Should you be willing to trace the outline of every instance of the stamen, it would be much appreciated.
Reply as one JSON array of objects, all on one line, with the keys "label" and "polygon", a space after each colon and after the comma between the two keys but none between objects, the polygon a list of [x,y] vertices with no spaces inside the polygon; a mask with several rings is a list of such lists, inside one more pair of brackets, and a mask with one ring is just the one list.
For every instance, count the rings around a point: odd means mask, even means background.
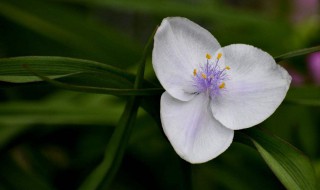
[{"label": "stamen", "polygon": [[223,81],[219,86],[220,89],[225,88],[225,83]]},{"label": "stamen", "polygon": [[230,67],[225,65],[221,66],[217,65],[222,57],[222,53],[217,52],[215,55],[216,55],[216,59],[212,61],[212,58],[210,54],[206,54],[206,59],[207,57],[206,63],[200,63],[199,68],[194,68],[193,71],[193,78],[195,89],[195,93],[199,94],[201,93],[205,93],[210,96],[211,99],[214,99],[216,97],[224,94],[227,87],[225,82],[228,80],[228,71]]}]

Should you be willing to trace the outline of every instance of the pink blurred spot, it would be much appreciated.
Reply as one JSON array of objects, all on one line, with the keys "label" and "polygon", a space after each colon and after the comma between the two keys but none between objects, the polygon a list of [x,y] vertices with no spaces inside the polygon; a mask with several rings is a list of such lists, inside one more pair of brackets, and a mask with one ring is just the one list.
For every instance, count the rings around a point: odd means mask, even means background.
[{"label": "pink blurred spot", "polygon": [[318,11],[319,4],[319,0],[294,0],[294,4],[293,19],[296,22],[298,22],[308,18],[309,17],[316,15]]},{"label": "pink blurred spot", "polygon": [[316,84],[320,84],[320,52],[315,52],[317,53],[313,53],[308,56],[308,68],[312,78]]}]

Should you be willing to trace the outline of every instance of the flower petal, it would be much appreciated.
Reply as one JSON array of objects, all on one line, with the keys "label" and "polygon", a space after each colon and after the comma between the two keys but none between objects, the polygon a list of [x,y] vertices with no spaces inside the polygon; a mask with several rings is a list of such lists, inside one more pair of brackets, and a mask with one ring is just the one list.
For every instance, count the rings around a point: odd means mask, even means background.
[{"label": "flower petal", "polygon": [[209,99],[202,94],[197,95],[191,101],[185,102],[176,99],[172,97],[166,92],[161,96],[161,119],[163,128],[165,133],[178,155],[190,163],[200,163],[208,161],[216,157],[225,151],[230,145],[233,139],[234,131],[224,127],[216,120],[213,117],[208,103]]},{"label": "flower petal", "polygon": [[206,53],[213,54],[220,48],[220,46],[216,39],[206,30],[188,19],[179,17],[171,17],[163,20],[154,37],[154,46],[152,59],[154,69],[157,76],[162,85],[170,95],[182,101],[187,101],[193,98],[194,87],[192,85],[192,78],[193,70],[198,67],[201,62],[206,62]]},{"label": "flower petal", "polygon": [[241,129],[251,127],[262,122],[274,112],[283,100],[288,90],[291,80],[291,78],[287,71],[277,64],[269,54],[259,49],[252,46],[241,44],[234,44],[223,48],[225,60],[225,64],[231,68],[228,71],[229,80],[226,81],[225,91],[218,97],[211,102],[211,107],[214,117],[225,126],[231,129]]}]

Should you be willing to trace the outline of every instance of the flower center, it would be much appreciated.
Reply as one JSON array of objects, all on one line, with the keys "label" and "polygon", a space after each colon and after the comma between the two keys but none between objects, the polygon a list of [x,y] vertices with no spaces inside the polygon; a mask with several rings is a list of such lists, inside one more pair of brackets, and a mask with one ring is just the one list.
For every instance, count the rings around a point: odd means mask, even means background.
[{"label": "flower center", "polygon": [[193,72],[193,76],[194,84],[196,91],[197,94],[202,93],[207,93],[210,97],[212,99],[221,93],[222,90],[225,90],[226,86],[225,80],[226,81],[227,79],[228,81],[227,70],[230,70],[230,67],[228,66],[221,68],[219,65],[219,60],[221,59],[222,55],[223,54],[219,53],[218,54],[215,61],[212,61],[211,58],[212,58],[210,54],[206,54],[207,62],[199,67],[199,69],[194,69]]}]

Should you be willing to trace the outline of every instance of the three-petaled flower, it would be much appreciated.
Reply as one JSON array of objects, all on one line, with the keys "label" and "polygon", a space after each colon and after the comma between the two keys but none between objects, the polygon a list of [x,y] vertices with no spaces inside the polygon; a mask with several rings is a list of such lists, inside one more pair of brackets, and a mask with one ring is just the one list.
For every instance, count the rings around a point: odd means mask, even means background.
[{"label": "three-petaled flower", "polygon": [[276,64],[275,60],[267,53],[252,46],[241,44],[234,44],[221,48],[216,39],[205,29],[185,18],[178,17],[164,18],[155,35],[152,61],[155,72],[160,82],[166,91],[161,98],[161,121],[165,133],[176,152],[184,159],[191,163],[200,163],[208,161],[216,157],[225,151],[232,142],[235,130],[251,127],[260,123],[270,116],[282,102],[288,90],[292,78],[283,68]]}]

